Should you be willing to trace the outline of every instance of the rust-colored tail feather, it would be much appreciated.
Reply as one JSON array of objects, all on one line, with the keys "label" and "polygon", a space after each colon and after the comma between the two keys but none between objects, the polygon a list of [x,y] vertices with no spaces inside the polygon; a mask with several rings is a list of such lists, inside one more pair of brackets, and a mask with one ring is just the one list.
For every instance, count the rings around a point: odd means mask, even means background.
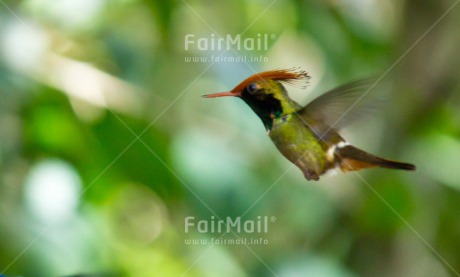
[{"label": "rust-colored tail feather", "polygon": [[377,167],[381,167],[394,169],[409,170],[414,170],[416,169],[415,165],[401,162],[393,161],[381,158],[368,153],[350,145],[346,145],[346,146],[335,149],[335,156],[342,171],[352,171],[366,168]]}]

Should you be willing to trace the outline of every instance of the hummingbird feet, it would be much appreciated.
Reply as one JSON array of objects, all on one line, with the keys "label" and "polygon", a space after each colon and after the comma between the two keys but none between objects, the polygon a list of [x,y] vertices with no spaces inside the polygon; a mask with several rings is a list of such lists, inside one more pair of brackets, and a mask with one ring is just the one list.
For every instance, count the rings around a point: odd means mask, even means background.
[{"label": "hummingbird feet", "polygon": [[319,180],[319,175],[314,171],[305,169],[304,171],[303,169],[304,176],[308,181],[312,180],[317,181]]}]

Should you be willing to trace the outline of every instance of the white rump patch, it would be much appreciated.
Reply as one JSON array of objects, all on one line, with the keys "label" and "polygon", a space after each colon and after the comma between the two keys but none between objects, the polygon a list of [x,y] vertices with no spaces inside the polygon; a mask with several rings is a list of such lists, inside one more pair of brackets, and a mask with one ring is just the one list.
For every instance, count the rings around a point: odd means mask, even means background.
[{"label": "white rump patch", "polygon": [[342,148],[348,145],[349,145],[349,143],[345,141],[340,141],[339,143],[335,144],[328,148],[327,152],[326,153],[326,159],[330,162],[334,162],[334,153],[337,147],[338,148]]}]

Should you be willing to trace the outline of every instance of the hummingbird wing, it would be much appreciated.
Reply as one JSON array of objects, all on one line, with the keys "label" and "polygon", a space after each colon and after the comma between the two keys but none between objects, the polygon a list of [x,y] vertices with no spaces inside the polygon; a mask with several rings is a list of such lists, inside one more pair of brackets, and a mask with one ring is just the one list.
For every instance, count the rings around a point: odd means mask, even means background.
[{"label": "hummingbird wing", "polygon": [[318,97],[301,109],[297,113],[304,121],[315,133],[319,137],[325,139],[329,135],[335,134],[335,131],[343,128],[357,121],[376,109],[382,102],[375,98],[374,94],[370,95],[371,90],[374,88],[377,82],[375,78],[369,78],[350,83],[331,90]]}]

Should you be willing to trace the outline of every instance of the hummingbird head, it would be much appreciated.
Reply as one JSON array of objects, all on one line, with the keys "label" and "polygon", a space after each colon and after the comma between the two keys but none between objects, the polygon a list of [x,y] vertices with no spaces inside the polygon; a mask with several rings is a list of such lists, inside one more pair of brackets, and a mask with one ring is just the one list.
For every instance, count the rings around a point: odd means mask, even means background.
[{"label": "hummingbird head", "polygon": [[267,130],[271,129],[273,120],[287,114],[297,111],[301,106],[290,98],[282,83],[294,85],[298,82],[307,80],[311,77],[304,71],[293,68],[291,69],[275,70],[267,71],[255,74],[247,78],[230,91],[205,95],[202,96],[206,98],[211,98],[229,96],[239,97],[249,105],[252,109],[262,120]]}]

